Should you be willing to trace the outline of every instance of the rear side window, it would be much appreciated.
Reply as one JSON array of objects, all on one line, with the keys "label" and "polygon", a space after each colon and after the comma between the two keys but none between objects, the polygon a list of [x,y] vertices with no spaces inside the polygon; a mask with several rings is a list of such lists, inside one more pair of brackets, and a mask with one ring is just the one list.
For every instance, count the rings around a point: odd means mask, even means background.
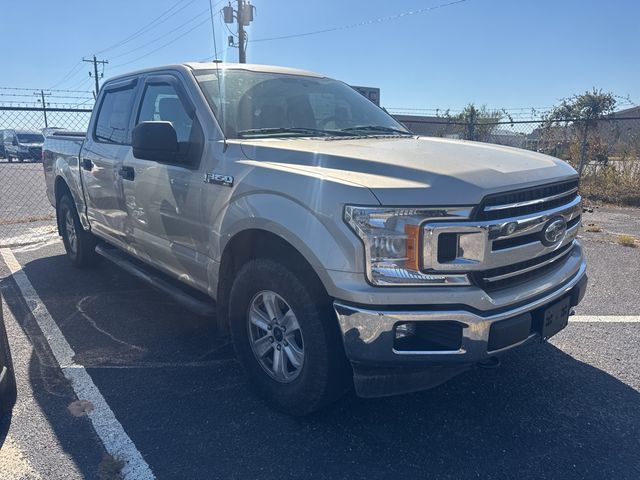
[{"label": "rear side window", "polygon": [[106,91],[103,97],[96,122],[94,134],[97,141],[107,143],[122,144],[126,143],[128,125],[135,91],[133,85],[132,87]]}]

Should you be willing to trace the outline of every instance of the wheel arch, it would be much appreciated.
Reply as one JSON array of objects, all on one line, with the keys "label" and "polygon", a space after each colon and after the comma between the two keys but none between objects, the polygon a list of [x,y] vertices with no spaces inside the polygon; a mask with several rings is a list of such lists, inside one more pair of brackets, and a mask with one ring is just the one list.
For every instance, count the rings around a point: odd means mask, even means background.
[{"label": "wheel arch", "polygon": [[[218,316],[218,325],[224,332],[228,332],[228,300],[235,275],[242,266],[253,259],[266,258],[278,261],[304,281],[313,294],[324,301],[328,301],[329,296],[320,275],[311,263],[319,264],[317,259],[310,260],[288,240],[277,234],[270,231],[258,228],[249,228],[236,233],[226,244],[222,254],[218,277],[217,294]],[[305,253],[309,255],[314,255],[310,252]]]}]

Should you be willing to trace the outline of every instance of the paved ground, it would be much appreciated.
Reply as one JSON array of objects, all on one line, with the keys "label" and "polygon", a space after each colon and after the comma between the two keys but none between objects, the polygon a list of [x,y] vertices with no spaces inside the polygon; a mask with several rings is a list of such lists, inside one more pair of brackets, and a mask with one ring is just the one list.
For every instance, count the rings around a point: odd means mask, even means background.
[{"label": "paved ground", "polygon": [[[500,370],[473,370],[431,391],[385,399],[365,400],[350,395],[326,411],[306,419],[294,419],[272,412],[251,394],[226,339],[216,336],[211,319],[195,316],[106,262],[96,271],[78,271],[69,266],[59,242],[13,249],[13,254],[75,355],[73,361],[84,368],[157,478],[369,478],[500,478],[571,479],[595,478],[640,479],[640,365],[636,351],[640,342],[640,323],[606,322],[575,322],[545,345],[532,345],[506,356]],[[0,478],[95,478],[111,464],[100,439],[81,407],[32,313],[33,298],[24,298],[0,256],[0,288],[5,299],[3,307],[17,371],[20,399],[10,422],[4,421],[6,435],[0,455]],[[640,214],[634,210],[601,208],[585,215],[584,224],[596,223],[604,231],[582,233],[590,265],[589,293],[577,314],[640,316],[639,282],[640,250],[617,245],[617,233],[640,233]]]},{"label": "paved ground", "polygon": [[9,163],[4,159],[0,159],[0,247],[39,242],[46,238],[55,238],[55,213],[46,196],[45,182],[42,163],[17,162]]}]

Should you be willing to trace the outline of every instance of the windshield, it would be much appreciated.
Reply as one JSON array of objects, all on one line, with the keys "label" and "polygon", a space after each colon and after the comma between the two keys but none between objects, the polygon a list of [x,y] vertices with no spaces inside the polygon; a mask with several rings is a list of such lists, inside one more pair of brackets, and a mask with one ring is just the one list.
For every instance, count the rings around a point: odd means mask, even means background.
[{"label": "windshield", "polygon": [[20,133],[16,135],[19,143],[42,143],[44,142],[44,138],[43,136],[39,134]]},{"label": "windshield", "polygon": [[221,69],[196,72],[196,77],[227,138],[239,138],[294,135],[315,136],[334,134],[348,135],[399,134],[410,134],[407,130],[384,111],[346,84],[331,79],[287,74],[258,72],[238,69]]}]

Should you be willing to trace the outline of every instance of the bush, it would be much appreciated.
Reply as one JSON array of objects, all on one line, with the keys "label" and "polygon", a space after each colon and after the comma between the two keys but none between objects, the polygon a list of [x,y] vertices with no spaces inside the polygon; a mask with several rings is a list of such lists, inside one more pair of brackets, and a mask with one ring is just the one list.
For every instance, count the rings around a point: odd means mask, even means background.
[{"label": "bush", "polygon": [[608,165],[594,168],[593,172],[585,173],[581,181],[580,193],[586,199],[621,205],[636,206],[640,206],[640,161],[634,159],[612,163]]}]

